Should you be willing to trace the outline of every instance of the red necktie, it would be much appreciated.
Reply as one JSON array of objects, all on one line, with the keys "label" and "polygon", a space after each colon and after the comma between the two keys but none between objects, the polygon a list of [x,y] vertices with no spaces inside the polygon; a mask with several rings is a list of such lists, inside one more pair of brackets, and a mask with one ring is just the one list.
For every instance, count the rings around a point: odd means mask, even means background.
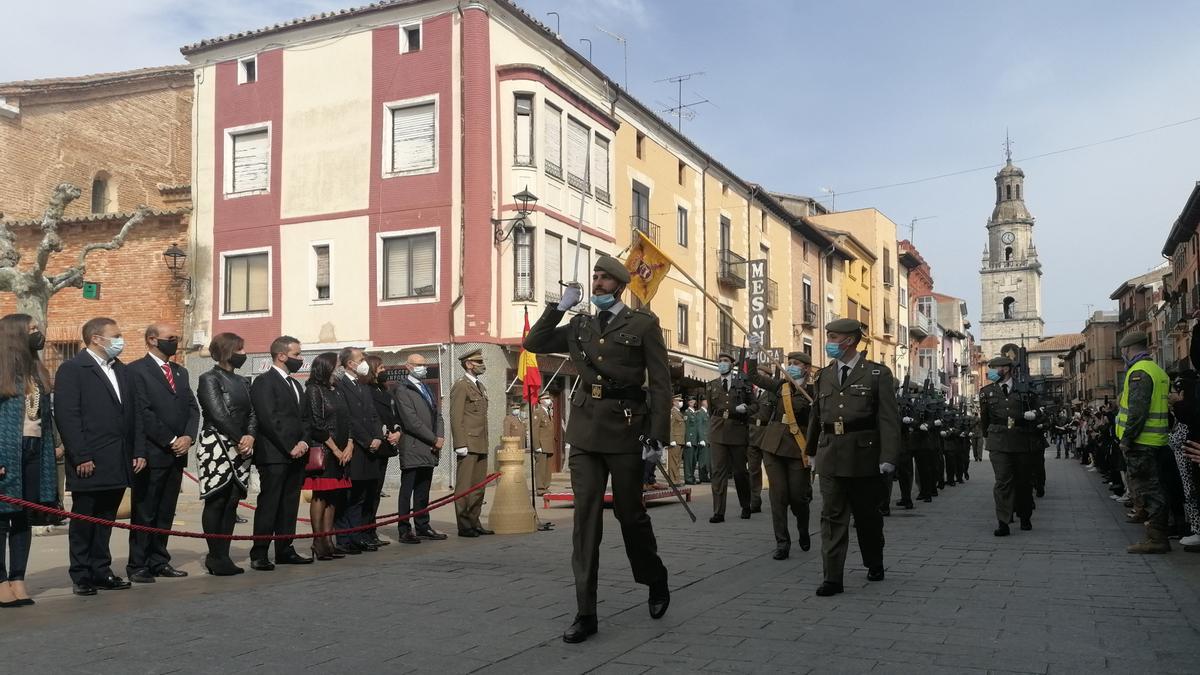
[{"label": "red necktie", "polygon": [[172,392],[176,392],[176,387],[171,369],[169,364],[165,363],[162,366],[163,371],[169,386]]}]

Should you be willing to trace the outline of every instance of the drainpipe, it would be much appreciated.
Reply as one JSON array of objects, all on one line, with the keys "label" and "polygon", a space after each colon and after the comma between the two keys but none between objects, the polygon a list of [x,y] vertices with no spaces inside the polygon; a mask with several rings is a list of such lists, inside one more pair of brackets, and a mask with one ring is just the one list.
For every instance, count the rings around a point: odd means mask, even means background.
[{"label": "drainpipe", "polygon": [[[707,206],[707,174],[711,166],[710,162],[706,157],[701,176],[701,201],[700,220],[701,224],[700,233],[700,247],[702,262],[702,283],[707,284],[707,268],[708,256],[703,254],[707,244],[708,211]],[[702,327],[701,358],[708,359],[705,351],[707,347],[708,333],[707,310],[703,315]],[[706,306],[703,302],[701,306]]]},{"label": "drainpipe", "polygon": [[460,207],[459,240],[459,256],[457,294],[450,306],[448,314],[448,342],[452,344],[455,336],[455,312],[465,298],[465,265],[466,215],[464,194],[466,178],[465,159],[465,103],[463,94],[465,87],[464,62],[465,58],[464,19],[461,0],[455,8],[458,18],[459,31],[458,62],[458,80],[460,108],[459,115],[459,150],[458,161],[460,177],[459,194]]}]

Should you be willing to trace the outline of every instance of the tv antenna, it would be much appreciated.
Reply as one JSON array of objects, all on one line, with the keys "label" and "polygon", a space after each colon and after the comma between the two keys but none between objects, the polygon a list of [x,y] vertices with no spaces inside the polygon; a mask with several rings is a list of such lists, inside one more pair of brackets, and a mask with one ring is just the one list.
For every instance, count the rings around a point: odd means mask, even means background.
[{"label": "tv antenna", "polygon": [[711,104],[711,101],[697,93],[693,92],[698,99],[688,103],[684,103],[682,94],[683,82],[705,74],[702,70],[695,72],[671,76],[663,79],[657,80],[656,83],[673,83],[677,85],[677,100],[674,106],[667,107],[661,111],[676,117],[677,121],[677,131],[682,132],[682,121],[694,119],[696,113],[690,108],[707,103]]},{"label": "tv antenna", "polygon": [[624,74],[623,88],[628,92],[628,63],[627,40],[622,36],[607,30],[596,24],[596,29],[609,36],[621,44],[623,50]]},{"label": "tv antenna", "polygon": [[910,220],[909,228],[910,232],[909,241],[915,245],[915,227],[916,223],[925,220],[934,219],[938,217],[937,215],[930,215],[932,216],[917,217]]}]

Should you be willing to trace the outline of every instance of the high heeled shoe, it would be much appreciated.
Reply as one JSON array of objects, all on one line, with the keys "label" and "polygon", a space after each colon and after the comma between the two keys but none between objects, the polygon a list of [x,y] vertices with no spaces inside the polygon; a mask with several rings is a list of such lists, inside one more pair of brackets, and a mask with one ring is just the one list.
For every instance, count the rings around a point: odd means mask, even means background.
[{"label": "high heeled shoe", "polygon": [[310,548],[310,550],[314,559],[320,561],[328,561],[334,559],[332,554],[320,550],[315,546]]},{"label": "high heeled shoe", "polygon": [[238,566],[228,559],[222,560],[215,560],[207,558],[202,563],[204,569],[209,575],[218,576],[231,576],[244,573],[244,569]]}]

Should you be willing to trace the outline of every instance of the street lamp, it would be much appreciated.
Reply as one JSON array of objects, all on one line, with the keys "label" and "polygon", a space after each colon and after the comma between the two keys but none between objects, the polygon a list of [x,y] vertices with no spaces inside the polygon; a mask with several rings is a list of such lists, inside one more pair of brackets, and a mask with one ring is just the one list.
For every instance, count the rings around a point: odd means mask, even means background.
[{"label": "street lamp", "polygon": [[183,274],[182,271],[186,263],[187,254],[184,250],[177,246],[177,243],[173,243],[163,254],[166,266],[171,271],[173,280],[182,283],[190,295],[191,291],[191,278]]},{"label": "street lamp", "polygon": [[[513,195],[513,199],[518,205],[517,215],[512,218],[492,218],[491,221],[494,226],[494,240],[497,245],[511,237],[514,230],[518,230],[523,233],[530,225],[527,219],[534,209],[538,200],[537,196],[529,192],[527,188]],[[513,223],[505,232],[503,223]]]}]

